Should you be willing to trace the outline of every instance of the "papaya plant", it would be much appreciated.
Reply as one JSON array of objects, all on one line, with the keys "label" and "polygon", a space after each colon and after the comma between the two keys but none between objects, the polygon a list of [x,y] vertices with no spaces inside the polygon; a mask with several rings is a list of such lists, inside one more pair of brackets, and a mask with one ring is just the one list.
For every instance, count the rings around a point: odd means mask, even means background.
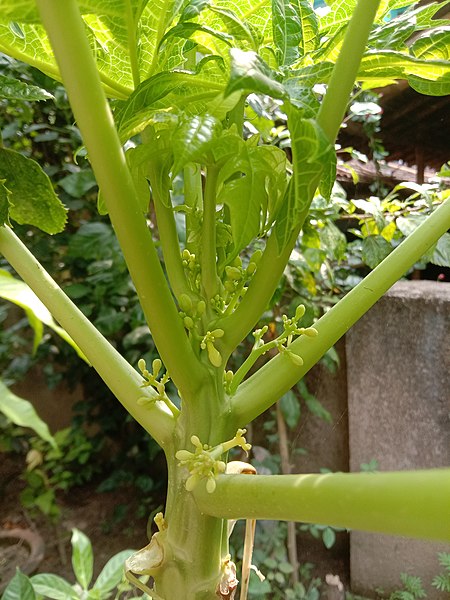
[{"label": "papaya plant", "polygon": [[[0,0],[0,51],[28,63],[64,83],[99,189],[98,211],[109,215],[160,357],[148,366],[142,357],[135,366],[126,361],[54,282],[12,230],[11,221],[36,226],[53,235],[64,228],[66,213],[47,176],[36,163],[5,147],[0,152],[1,205],[0,251],[68,333],[119,400],[165,452],[168,470],[167,503],[155,520],[158,529],[147,546],[126,560],[126,576],[156,600],[234,598],[239,581],[227,543],[233,519],[249,519],[249,534],[243,562],[241,597],[245,597],[251,563],[250,542],[253,519],[291,520],[435,539],[450,539],[447,516],[450,481],[448,469],[417,472],[259,476],[247,463],[231,460],[234,448],[249,452],[244,428],[292,387],[349,328],[446,232],[450,225],[450,200],[444,202],[356,287],[311,327],[302,327],[303,305],[284,317],[280,335],[268,338],[265,329],[254,331],[254,348],[234,373],[226,364],[242,340],[250,333],[272,297],[316,194],[328,199],[335,177],[334,142],[353,89],[379,87],[403,78],[421,94],[450,94],[449,32],[447,22],[433,17],[443,4],[412,6],[392,21],[390,12],[410,5],[409,0],[329,0],[327,10],[315,10],[310,0],[217,0],[109,0]],[[271,97],[286,116],[291,140],[291,156],[255,135],[243,137],[243,126],[253,97]],[[256,359],[270,351],[277,354],[255,372]],[[169,379],[179,395],[170,393]],[[139,576],[151,577],[144,586]]]}]

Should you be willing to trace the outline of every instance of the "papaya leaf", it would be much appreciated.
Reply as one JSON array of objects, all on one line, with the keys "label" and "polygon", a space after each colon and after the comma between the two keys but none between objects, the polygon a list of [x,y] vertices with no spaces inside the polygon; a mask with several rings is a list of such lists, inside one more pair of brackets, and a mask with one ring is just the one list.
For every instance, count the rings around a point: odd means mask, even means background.
[{"label": "papaya leaf", "polygon": [[183,22],[194,19],[210,4],[210,0],[190,0],[184,7],[180,17],[180,23]]},{"label": "papaya leaf", "polygon": [[308,0],[296,0],[292,2],[288,0],[272,0],[273,20],[272,19],[273,36],[279,66],[289,66],[298,59],[316,48],[318,41],[317,33],[318,29],[318,24],[317,17],[312,6]]},{"label": "papaya leaf", "polygon": [[28,84],[24,82],[0,74],[0,98],[11,100],[38,101],[52,99],[53,95],[38,86]]},{"label": "papaya leaf", "polygon": [[218,31],[203,25],[191,22],[182,22],[169,29],[161,40],[160,46],[170,38],[180,38],[189,39],[196,33],[200,32],[215,37],[229,45],[231,45],[232,37],[228,34]]},{"label": "papaya leaf", "polygon": [[65,330],[56,324],[48,310],[27,284],[15,278],[5,270],[0,269],[0,297],[12,302],[20,307],[24,310],[31,325],[34,331],[34,352],[42,339],[43,331],[43,323],[49,327],[74,348],[79,356],[88,362],[79,348]]},{"label": "papaya leaf", "polygon": [[254,238],[266,231],[273,221],[273,216],[277,211],[282,198],[286,184],[286,159],[283,151],[276,147],[260,146],[253,146],[250,138],[243,148],[226,162],[219,175],[218,186],[219,191],[217,201],[225,204],[229,207],[232,233],[234,245],[234,252],[228,258],[229,262]]},{"label": "papaya leaf", "polygon": [[34,161],[13,150],[0,147],[0,180],[4,182],[4,186],[9,190],[10,194],[8,198],[11,204],[9,212],[9,216],[18,223],[33,225],[50,234],[54,234],[63,230],[66,222],[66,209],[63,205],[54,191],[50,180],[38,164]]},{"label": "papaya leaf", "polygon": [[57,444],[54,438],[51,434],[46,423],[38,416],[32,404],[28,401],[16,395],[0,380],[0,412],[4,414],[8,420],[18,426],[33,429],[39,437],[48,442],[53,448],[57,448]]},{"label": "papaya leaf", "polygon": [[260,45],[261,39],[256,29],[252,27],[251,23],[240,18],[234,11],[229,8],[223,8],[215,6],[209,6],[210,11],[215,13],[223,23],[228,34],[237,42],[242,41],[247,43],[252,49],[256,51]]},{"label": "papaya leaf", "polygon": [[450,26],[438,28],[416,38],[410,48],[411,53],[417,58],[426,59],[439,59],[449,61],[450,59]]},{"label": "papaya leaf", "polygon": [[213,59],[203,60],[196,72],[180,71],[159,73],[142,83],[135,91],[126,102],[119,107],[115,116],[121,138],[125,140],[141,131],[149,124],[163,120],[167,121],[176,120],[180,112],[190,116],[208,113],[222,120],[231,108],[219,101],[215,106],[212,101],[220,99],[225,88],[225,77],[223,61],[219,56]]},{"label": "papaya leaf", "polygon": [[301,118],[301,111],[293,106],[286,106],[291,139],[293,174],[286,192],[280,212],[277,218],[276,235],[280,251],[285,247],[293,231],[302,225],[301,220],[305,217],[317,187],[321,184],[321,192],[324,197],[329,197],[335,177],[336,159],[334,148],[329,141],[315,120]]},{"label": "papaya leaf", "polygon": [[172,140],[172,145],[175,158],[173,168],[173,176],[178,173],[190,162],[198,162],[205,153],[211,141],[220,133],[221,129],[220,121],[216,118],[207,114],[200,116],[195,116],[184,120],[175,131]]},{"label": "papaya leaf", "polygon": [[237,91],[244,91],[248,93],[254,92],[268,95],[274,98],[282,99],[286,97],[286,91],[283,85],[276,79],[276,75],[272,69],[265,63],[259,55],[252,51],[243,51],[234,47],[230,52],[231,60],[231,68],[230,79],[224,94],[229,95]]},{"label": "papaya leaf", "polygon": [[386,50],[382,51],[369,51],[363,56],[358,75],[358,80],[367,82],[374,81],[379,85],[382,80],[390,81],[398,79],[407,79],[413,88],[424,94],[441,95],[448,94],[450,89],[450,61],[442,60],[431,60],[419,58],[400,52]]}]

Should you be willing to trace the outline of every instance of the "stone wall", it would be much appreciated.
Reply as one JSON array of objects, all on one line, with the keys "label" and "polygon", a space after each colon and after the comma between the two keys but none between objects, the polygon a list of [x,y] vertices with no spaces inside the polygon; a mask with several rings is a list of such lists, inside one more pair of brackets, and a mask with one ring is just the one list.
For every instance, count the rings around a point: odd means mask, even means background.
[{"label": "stone wall", "polygon": [[[402,470],[450,466],[450,284],[426,281],[398,282],[387,295],[380,300],[346,336],[347,372],[349,416],[350,471],[358,471],[361,464],[376,458],[380,470]],[[351,536],[350,563],[352,592],[367,594],[378,587],[391,592],[399,583],[399,573],[404,572],[421,576],[427,586],[428,598],[443,599],[442,593],[428,587],[432,578],[439,570],[437,551],[450,551],[450,545],[353,531]]]}]

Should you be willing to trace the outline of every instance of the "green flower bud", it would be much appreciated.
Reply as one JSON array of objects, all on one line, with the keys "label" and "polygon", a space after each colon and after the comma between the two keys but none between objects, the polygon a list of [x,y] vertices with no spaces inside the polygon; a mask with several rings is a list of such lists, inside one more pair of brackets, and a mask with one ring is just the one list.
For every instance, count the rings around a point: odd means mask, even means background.
[{"label": "green flower bud", "polygon": [[286,353],[289,357],[291,361],[292,361],[294,365],[299,366],[299,367],[303,365],[304,361],[303,360],[300,356],[296,354],[291,351],[287,351]]},{"label": "green flower bud", "polygon": [[146,369],[146,363],[144,359],[142,357],[138,362],[138,367],[141,372],[144,372]]},{"label": "green flower bud", "polygon": [[262,250],[258,249],[251,255],[250,261],[258,265],[259,262],[262,256]]},{"label": "green flower bud", "polygon": [[194,322],[192,318],[188,316],[185,316],[183,320],[184,325],[186,328],[190,330],[191,329],[194,327]]},{"label": "green flower bud", "polygon": [[206,309],[206,304],[204,300],[200,300],[197,305],[197,313],[199,316],[203,314],[205,314],[204,313]]},{"label": "green flower bud", "polygon": [[306,310],[305,306],[303,304],[299,304],[296,309],[295,316],[296,321],[300,320],[304,315]]},{"label": "green flower bud", "polygon": [[235,282],[232,280],[226,280],[224,284],[226,291],[230,292],[234,292],[235,288]]},{"label": "green flower bud", "polygon": [[158,358],[153,360],[152,364],[153,376],[156,378],[158,375],[162,367],[162,361]]},{"label": "green flower bud", "polygon": [[191,299],[189,295],[182,293],[179,299],[179,305],[182,310],[187,313],[191,312],[193,304]]},{"label": "green flower bud", "polygon": [[235,267],[242,267],[242,261],[240,257],[238,256],[233,260],[232,265]]},{"label": "green flower bud", "polygon": [[223,337],[225,332],[224,331],[223,329],[216,329],[212,331],[211,334],[214,338],[219,338]]},{"label": "green flower bud", "polygon": [[229,279],[239,281],[242,277],[242,273],[240,269],[236,267],[230,266],[226,266],[225,269],[226,274]]},{"label": "green flower bud", "polygon": [[304,329],[303,334],[309,337],[315,337],[318,335],[318,331],[313,327],[309,327],[309,328]]},{"label": "green flower bud", "polygon": [[250,275],[251,275],[256,271],[257,265],[255,262],[250,262],[248,265],[247,270],[247,274]]}]

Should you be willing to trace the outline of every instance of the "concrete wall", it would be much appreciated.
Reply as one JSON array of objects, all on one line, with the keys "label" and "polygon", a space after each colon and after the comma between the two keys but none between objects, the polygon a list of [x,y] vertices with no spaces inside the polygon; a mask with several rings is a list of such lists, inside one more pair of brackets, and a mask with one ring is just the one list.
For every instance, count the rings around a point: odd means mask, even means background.
[{"label": "concrete wall", "polygon": [[[380,470],[399,470],[450,466],[450,428],[449,423],[450,399],[450,284],[425,281],[397,283],[346,336],[349,418],[350,471],[359,471],[361,463],[377,459]],[[380,587],[389,592],[398,585],[400,571],[421,576],[426,584],[429,598],[443,598],[442,593],[428,587],[432,578],[439,570],[437,551],[450,551],[450,545],[358,532],[352,532],[351,537],[351,583],[353,592],[366,594]]]}]

